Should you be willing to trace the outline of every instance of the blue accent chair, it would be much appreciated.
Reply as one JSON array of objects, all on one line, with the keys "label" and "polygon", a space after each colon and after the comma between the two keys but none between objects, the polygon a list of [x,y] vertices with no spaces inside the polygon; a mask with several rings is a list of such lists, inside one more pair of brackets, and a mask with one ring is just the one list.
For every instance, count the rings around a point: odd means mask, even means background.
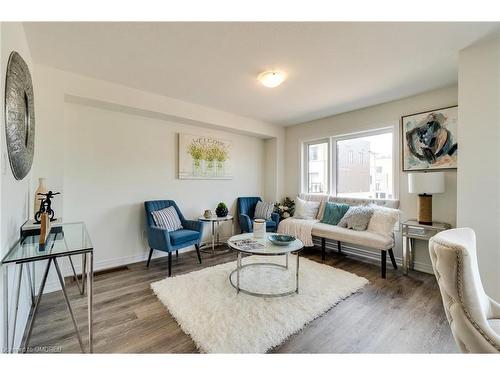
[{"label": "blue accent chair", "polygon": [[[164,251],[168,253],[168,276],[171,277],[172,256],[172,252],[176,251],[177,257],[179,249],[194,245],[196,249],[199,262],[201,265],[201,256],[199,247],[202,236],[202,223],[197,220],[186,220],[176,204],[174,200],[157,200],[153,201],[145,201],[146,220],[148,241],[150,249],[147,265],[148,268],[154,250]],[[151,212],[166,208],[172,206],[174,207],[181,221],[183,228],[175,231],[168,231],[155,225]]]},{"label": "blue accent chair", "polygon": [[[258,202],[263,200],[259,197],[239,197],[237,200],[237,208],[238,212],[239,224],[241,229],[241,233],[249,232],[247,233],[253,232],[253,222],[255,210],[257,203]],[[266,232],[276,232],[279,222],[279,213],[272,212],[271,219],[266,221]]]}]

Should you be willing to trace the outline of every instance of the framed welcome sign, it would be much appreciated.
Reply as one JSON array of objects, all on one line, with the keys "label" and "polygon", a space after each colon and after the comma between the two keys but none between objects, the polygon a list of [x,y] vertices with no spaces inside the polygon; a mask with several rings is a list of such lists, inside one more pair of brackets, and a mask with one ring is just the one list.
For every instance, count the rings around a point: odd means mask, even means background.
[{"label": "framed welcome sign", "polygon": [[187,134],[181,133],[179,136],[179,179],[232,179],[232,142],[230,141],[208,136]]},{"label": "framed welcome sign", "polygon": [[445,108],[403,116],[401,123],[402,129],[401,133],[402,139],[402,159],[403,171],[457,169],[457,158],[458,146],[457,142],[458,110],[458,106],[453,106]]}]

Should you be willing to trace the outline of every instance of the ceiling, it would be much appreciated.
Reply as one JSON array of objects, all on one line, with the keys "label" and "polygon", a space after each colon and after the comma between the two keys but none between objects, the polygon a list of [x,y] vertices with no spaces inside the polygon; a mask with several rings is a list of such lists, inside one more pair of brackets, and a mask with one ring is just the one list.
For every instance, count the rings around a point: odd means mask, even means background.
[{"label": "ceiling", "polygon": [[[222,23],[85,23],[24,23],[34,62],[174,98],[281,125],[290,125],[389,101],[457,83],[458,51],[500,28],[500,23],[312,23]],[[276,89],[265,88],[255,78],[261,71],[276,68],[286,72],[289,78]]]}]

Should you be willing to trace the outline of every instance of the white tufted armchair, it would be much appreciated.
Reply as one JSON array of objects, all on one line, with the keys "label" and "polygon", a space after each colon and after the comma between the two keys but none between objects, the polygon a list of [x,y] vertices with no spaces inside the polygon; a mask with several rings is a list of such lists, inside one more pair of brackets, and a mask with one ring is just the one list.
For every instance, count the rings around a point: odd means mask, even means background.
[{"label": "white tufted armchair", "polygon": [[459,228],[441,232],[430,239],[429,246],[430,255],[433,267],[439,286],[443,301],[445,311],[455,340],[461,351],[465,353],[500,353],[500,305],[485,294],[480,278],[476,255],[476,239],[474,231],[469,228]]}]

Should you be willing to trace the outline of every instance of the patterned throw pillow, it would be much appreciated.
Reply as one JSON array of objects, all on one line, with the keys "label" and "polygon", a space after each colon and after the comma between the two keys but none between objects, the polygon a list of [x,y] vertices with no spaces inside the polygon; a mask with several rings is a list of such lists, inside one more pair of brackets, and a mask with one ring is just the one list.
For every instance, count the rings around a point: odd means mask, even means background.
[{"label": "patterned throw pillow", "polygon": [[327,202],[325,208],[324,214],[321,222],[332,225],[337,225],[347,212],[350,206],[348,204],[329,202]]},{"label": "patterned throw pillow", "polygon": [[174,206],[171,206],[166,208],[159,210],[151,212],[151,214],[155,223],[158,227],[166,229],[169,231],[174,231],[183,228],[179,217],[176,210]]},{"label": "patterned throw pillow", "polygon": [[254,215],[254,219],[262,219],[267,220],[271,219],[271,214],[273,213],[274,209],[274,203],[268,202],[263,202],[259,201],[256,206]]},{"label": "patterned throw pillow", "polygon": [[362,231],[366,230],[372,215],[373,215],[374,209],[368,206],[351,206],[347,212],[338,224],[339,227],[347,228],[352,229],[358,231]]}]

